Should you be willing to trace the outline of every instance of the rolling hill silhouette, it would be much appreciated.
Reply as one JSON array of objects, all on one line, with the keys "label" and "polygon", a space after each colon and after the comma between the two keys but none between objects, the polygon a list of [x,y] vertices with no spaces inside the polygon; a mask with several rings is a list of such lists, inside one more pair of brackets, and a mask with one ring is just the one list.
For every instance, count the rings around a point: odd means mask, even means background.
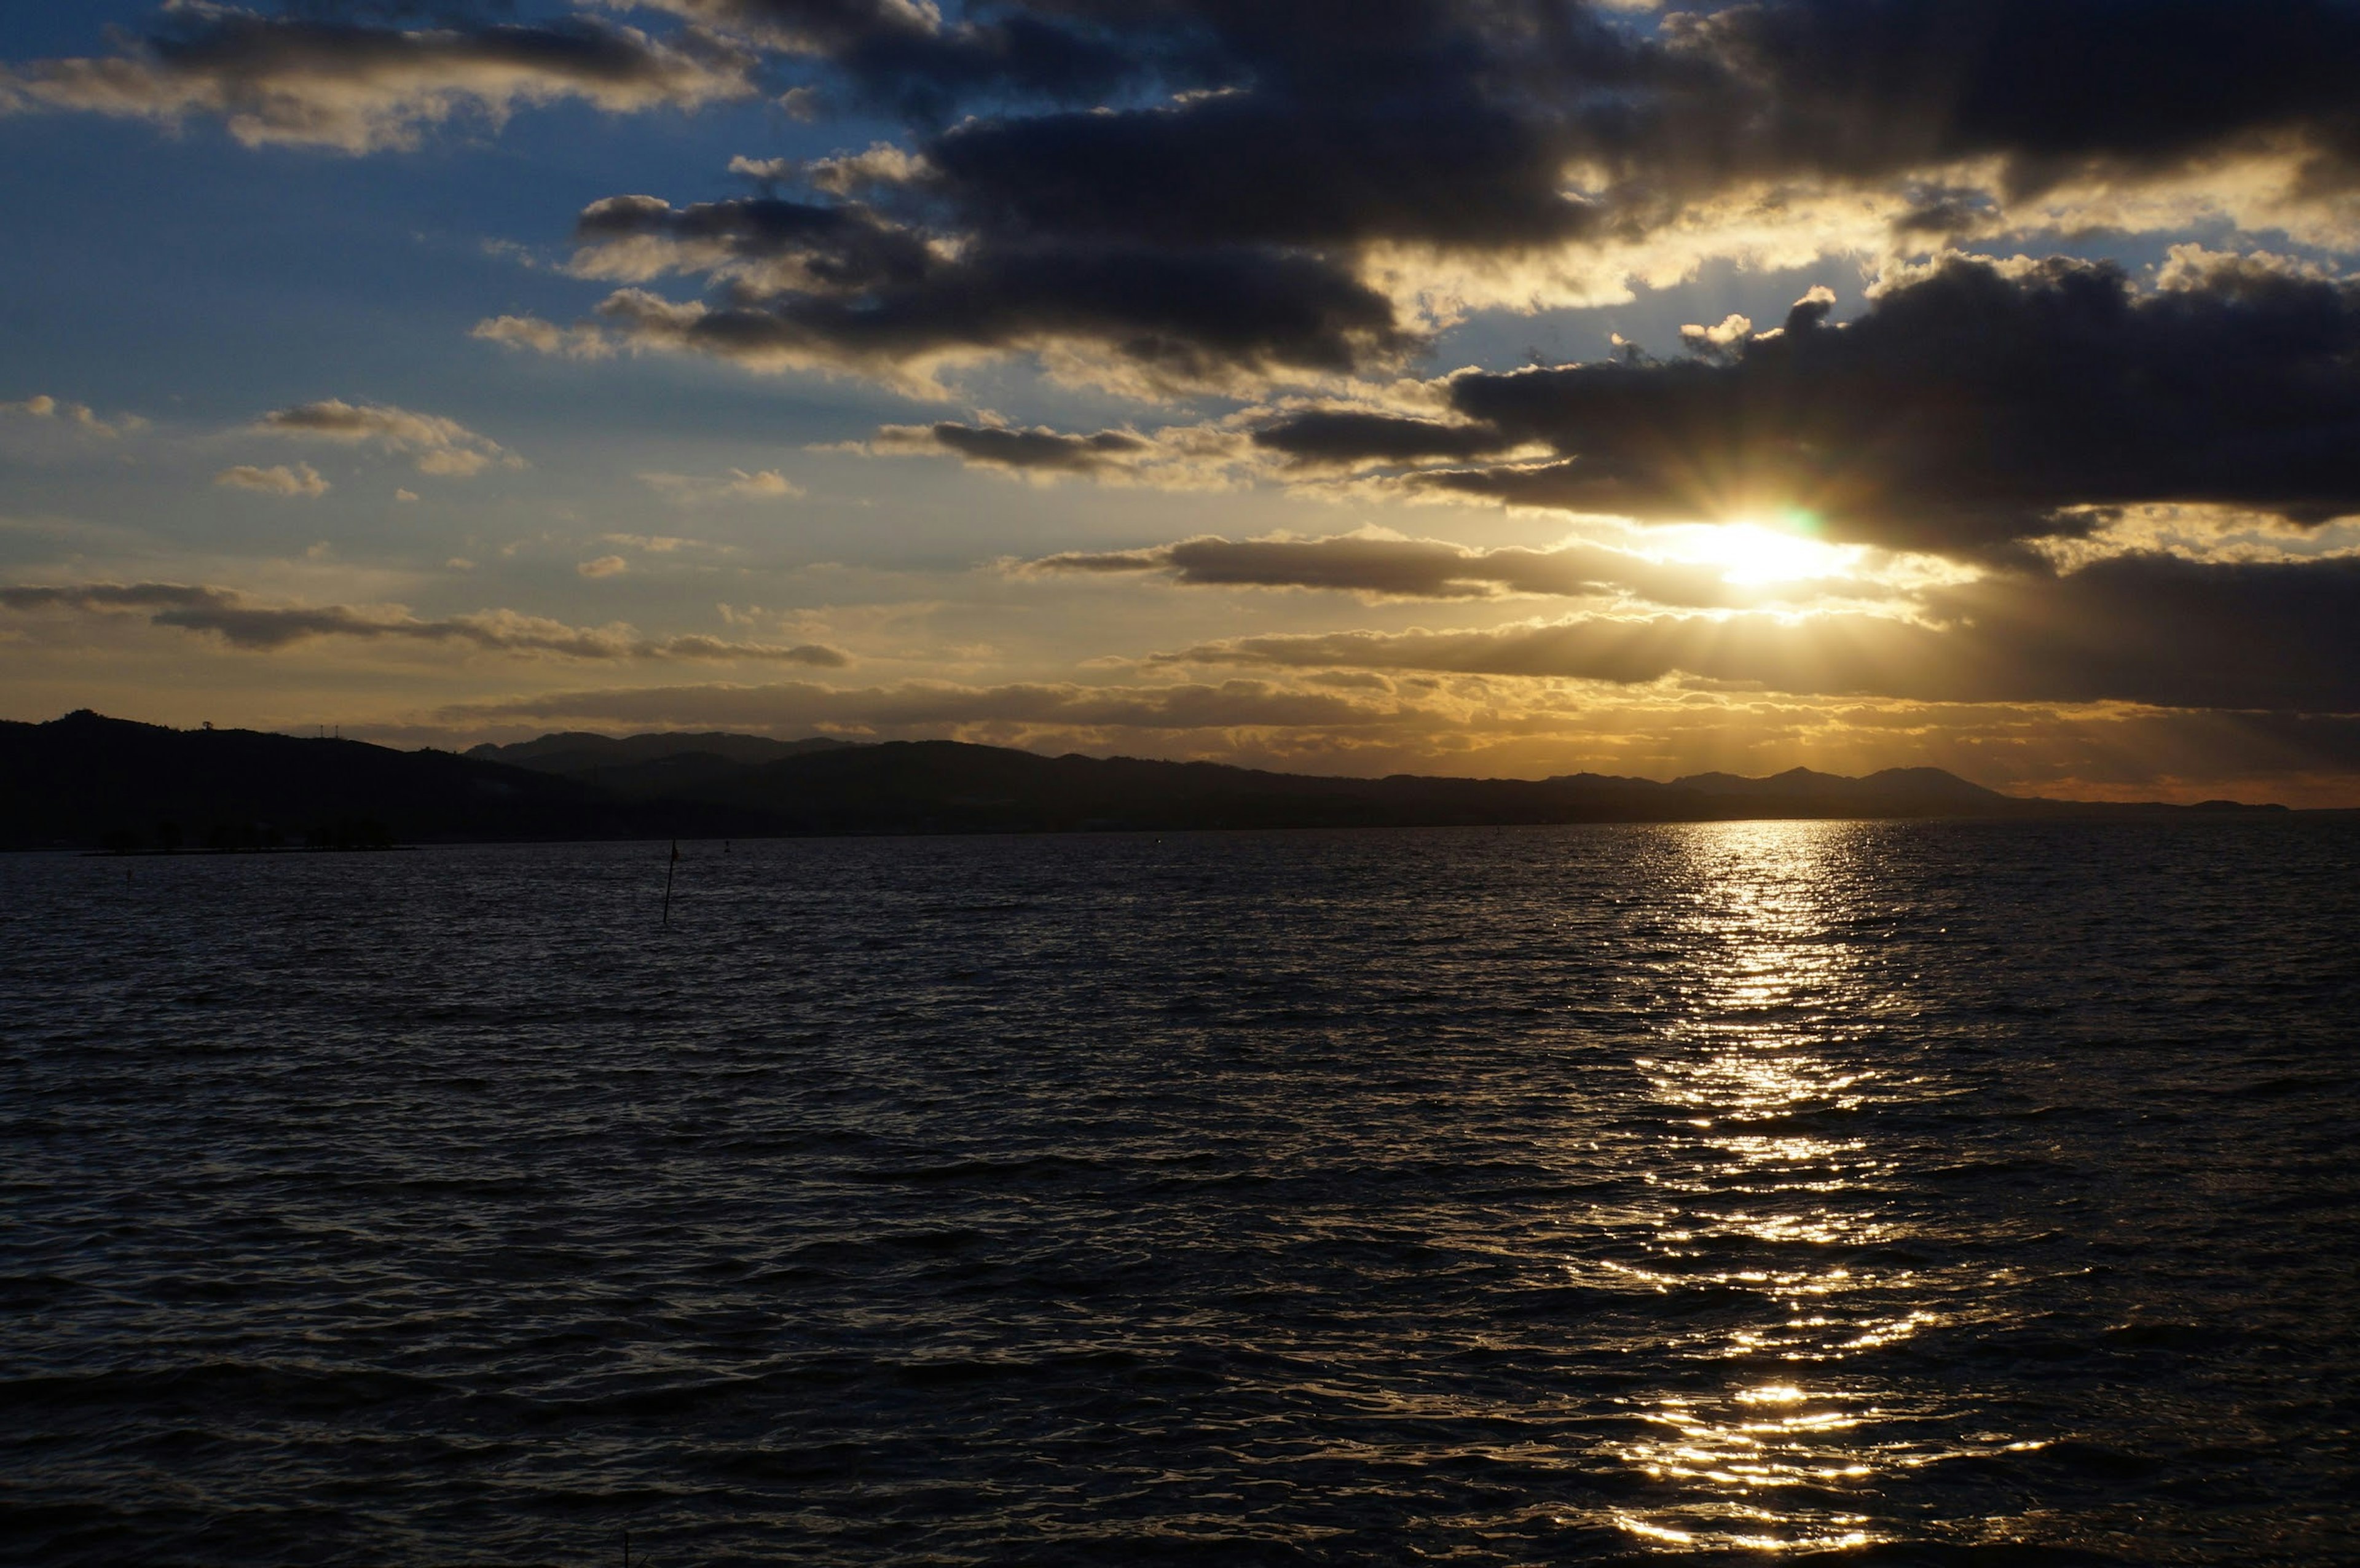
[{"label": "rolling hill silhouette", "polygon": [[1856,779],[1798,768],[1761,779],[1711,772],[1665,782],[1584,774],[1526,781],[1414,776],[1360,779],[1285,774],[1219,765],[1041,754],[949,741],[852,743],[824,736],[792,742],[738,735],[555,735],[460,754],[238,730],[180,731],[80,712],[43,724],[0,722],[0,846],[158,849],[367,846],[390,843],[864,833],[1104,831],[1711,821],[1750,818],[2108,817],[2206,810],[2278,811],[2277,807],[2113,805],[2008,797],[1932,768],[1896,768]]}]

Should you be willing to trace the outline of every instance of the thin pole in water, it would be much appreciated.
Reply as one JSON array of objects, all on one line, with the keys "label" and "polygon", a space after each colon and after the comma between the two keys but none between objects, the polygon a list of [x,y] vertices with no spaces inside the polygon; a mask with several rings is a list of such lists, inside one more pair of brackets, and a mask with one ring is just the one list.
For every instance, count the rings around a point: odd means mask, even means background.
[{"label": "thin pole in water", "polygon": [[670,856],[667,867],[667,876],[663,906],[662,924],[668,927],[670,909],[672,905],[673,877],[680,855],[677,840],[672,841]]}]

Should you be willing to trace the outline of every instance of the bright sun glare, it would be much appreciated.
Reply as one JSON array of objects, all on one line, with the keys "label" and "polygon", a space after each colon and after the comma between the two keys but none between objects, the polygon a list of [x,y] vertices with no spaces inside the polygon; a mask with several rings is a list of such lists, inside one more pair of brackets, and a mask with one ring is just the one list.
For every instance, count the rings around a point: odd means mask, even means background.
[{"label": "bright sun glare", "polygon": [[1678,558],[1723,567],[1722,580],[1737,586],[1823,579],[1841,575],[1851,570],[1862,553],[1859,547],[1832,545],[1806,535],[1796,528],[1748,520],[1715,525],[1699,525],[1678,528],[1673,549]]}]

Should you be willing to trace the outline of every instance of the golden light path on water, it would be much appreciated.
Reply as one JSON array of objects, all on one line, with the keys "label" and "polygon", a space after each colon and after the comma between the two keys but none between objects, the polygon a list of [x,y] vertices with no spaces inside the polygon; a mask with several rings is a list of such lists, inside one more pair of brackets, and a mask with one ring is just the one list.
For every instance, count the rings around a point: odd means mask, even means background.
[{"label": "golden light path on water", "polygon": [[1634,1401],[1643,1434],[1619,1455],[1652,1484],[1612,1521],[1636,1541],[1680,1551],[1822,1551],[1878,1543],[1894,1516],[1886,1494],[1918,1467],[1962,1454],[2028,1447],[1994,1431],[1957,1432],[1966,1391],[1945,1410],[1879,1377],[1876,1356],[1944,1323],[1934,1291],[1908,1263],[1913,1222],[1893,1202],[1902,1151],[1879,1145],[1877,1106],[1939,1090],[1874,1051],[1880,1026],[1911,1005],[1899,982],[1875,964],[1874,839],[1843,822],[1716,823],[1680,831],[1671,874],[1686,886],[1681,953],[1704,956],[1673,979],[1681,999],[1660,1051],[1635,1063],[1677,1135],[1648,1181],[1660,1197],[1636,1258],[1615,1266],[1632,1284],[1666,1292],[1721,1291],[1737,1310],[1702,1312],[1659,1348],[1695,1377]]}]

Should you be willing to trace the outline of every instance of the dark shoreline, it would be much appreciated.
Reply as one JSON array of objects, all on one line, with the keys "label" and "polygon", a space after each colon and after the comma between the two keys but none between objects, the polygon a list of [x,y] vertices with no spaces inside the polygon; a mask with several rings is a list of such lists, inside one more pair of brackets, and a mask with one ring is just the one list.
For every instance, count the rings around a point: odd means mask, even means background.
[{"label": "dark shoreline", "polygon": [[[296,844],[178,848],[87,849],[80,851],[83,857],[116,859],[202,857],[207,856],[349,854],[368,855],[417,850],[426,845],[404,843],[369,845]],[[507,843],[530,841],[489,840],[455,842]]]},{"label": "dark shoreline", "polygon": [[2272,822],[2297,827],[2360,820],[2360,808],[2247,807],[2233,811],[2156,804],[2089,813],[1965,813],[1896,815],[1765,813],[1718,816],[1567,819],[1482,822],[1407,821],[1367,823],[1288,823],[1242,825],[889,828],[721,834],[630,834],[577,838],[530,837],[445,837],[366,846],[297,845],[120,850],[62,844],[9,846],[0,853],[71,855],[84,859],[138,860],[332,855],[366,855],[445,848],[617,844],[757,844],[841,840],[1126,837],[1203,834],[1512,830],[1570,827],[1644,827],[1800,822],[2039,826],[2072,823],[2101,826]]},{"label": "dark shoreline", "polygon": [[79,848],[122,855],[358,851],[426,843],[519,843],[1406,827],[1465,827],[1786,820],[2134,821],[2289,819],[2360,815],[2355,809],[2310,811],[2217,800],[2187,805],[2060,800],[2005,795],[1935,768],[1894,768],[1857,779],[1797,768],[1765,779],[1708,773],[1668,781],[1583,773],[1535,780],[1400,775],[1371,779],[1283,773],[1214,764],[1034,753],[948,741],[811,744],[733,735],[558,736],[464,755],[237,730],[179,731],[79,713],[41,724],[0,723],[0,848]]}]

